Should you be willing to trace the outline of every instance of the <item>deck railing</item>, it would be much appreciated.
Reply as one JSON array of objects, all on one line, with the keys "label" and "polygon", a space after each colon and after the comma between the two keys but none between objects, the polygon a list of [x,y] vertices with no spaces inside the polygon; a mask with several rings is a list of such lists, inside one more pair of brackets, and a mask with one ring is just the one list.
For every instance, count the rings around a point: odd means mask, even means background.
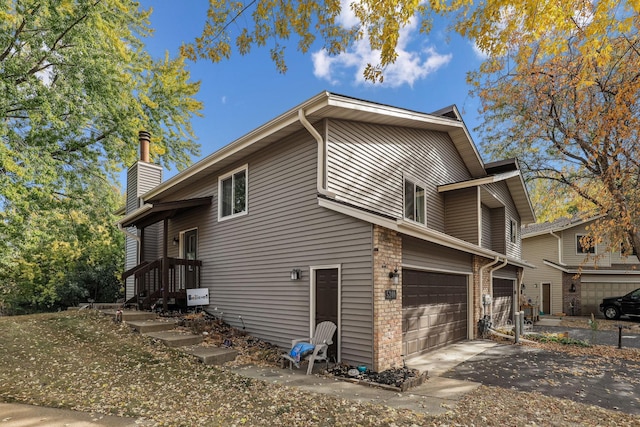
[{"label": "deck railing", "polygon": [[[186,306],[186,289],[200,287],[202,261],[167,257],[150,262],[145,262],[123,273],[122,277],[123,281],[130,277],[134,276],[134,297],[128,300],[125,304],[136,304],[139,309],[148,309],[157,304],[161,303],[166,311],[169,305],[174,305],[181,308]],[[165,290],[163,282],[167,285]]]}]

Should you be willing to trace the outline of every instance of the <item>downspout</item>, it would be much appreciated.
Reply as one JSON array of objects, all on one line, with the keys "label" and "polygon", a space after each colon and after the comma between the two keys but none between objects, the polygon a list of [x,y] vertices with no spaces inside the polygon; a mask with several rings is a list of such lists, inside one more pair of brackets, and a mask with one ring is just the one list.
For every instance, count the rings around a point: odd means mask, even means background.
[{"label": "downspout", "polygon": [[325,142],[322,136],[311,124],[307,119],[305,115],[304,111],[301,107],[298,111],[298,117],[300,122],[311,135],[313,136],[317,143],[318,148],[317,165],[317,177],[316,181],[318,194],[324,195],[335,200],[336,194],[327,190],[325,187],[325,176],[324,171],[325,167]]},{"label": "downspout", "polygon": [[[489,268],[490,281],[492,293],[492,300],[493,298],[493,272],[498,270],[501,269],[506,266],[508,262],[506,257],[505,257],[503,262],[499,265],[491,268],[490,270]],[[493,314],[493,304],[491,304],[490,307],[490,315],[492,318]]]},{"label": "downspout", "polygon": [[485,305],[483,299],[482,287],[483,283],[484,272],[487,268],[491,267],[499,262],[500,258],[497,255],[494,260],[490,263],[479,268],[479,284],[480,296],[482,308],[482,316],[483,318],[486,314],[486,310]]},{"label": "downspout", "polygon": [[134,239],[138,242],[140,242],[140,237],[136,234],[134,234],[123,228],[121,223],[119,221],[117,224],[119,230],[127,236]]},{"label": "downspout", "polygon": [[562,264],[563,263],[562,258],[562,251],[561,236],[559,236],[553,231],[551,231],[548,233],[557,239],[558,247],[558,263]]},{"label": "downspout", "polygon": [[[493,267],[500,261],[500,256],[496,256],[494,260],[490,263],[479,268],[479,272],[480,284],[480,290],[482,290],[483,279],[485,270],[490,268],[489,272],[490,276],[490,281],[492,281],[492,273],[497,270],[503,268],[507,263],[507,259],[505,256],[503,263],[497,267]],[[486,309],[485,304],[482,304],[483,307],[483,318],[486,314]],[[482,292],[480,296],[482,302]],[[492,313],[492,307],[491,309],[491,315]],[[487,304],[492,305],[493,304]]]}]

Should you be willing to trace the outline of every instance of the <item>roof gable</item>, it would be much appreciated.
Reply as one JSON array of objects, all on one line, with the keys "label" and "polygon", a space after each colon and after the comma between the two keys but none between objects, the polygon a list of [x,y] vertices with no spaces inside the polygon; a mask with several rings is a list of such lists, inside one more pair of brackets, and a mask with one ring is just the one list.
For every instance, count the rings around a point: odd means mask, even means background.
[{"label": "roof gable", "polygon": [[[358,99],[325,91],[291,109],[213,153],[161,184],[144,195],[145,199],[161,197],[166,193],[178,190],[196,181],[199,177],[225,169],[240,159],[304,128],[297,117],[301,109],[308,120],[312,125],[326,118],[331,118],[394,126],[433,130],[448,133],[467,168],[474,177],[486,176],[484,165],[464,123],[447,115],[428,114]],[[453,107],[447,107],[452,111],[458,111]]]}]

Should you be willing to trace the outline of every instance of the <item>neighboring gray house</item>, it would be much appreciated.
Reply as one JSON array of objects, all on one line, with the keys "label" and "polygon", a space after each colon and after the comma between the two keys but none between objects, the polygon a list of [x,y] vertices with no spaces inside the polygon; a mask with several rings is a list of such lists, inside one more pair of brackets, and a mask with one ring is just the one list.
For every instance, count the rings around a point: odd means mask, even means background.
[{"label": "neighboring gray house", "polygon": [[[478,320],[487,313],[500,323],[511,316],[524,267],[531,266],[521,260],[520,225],[536,221],[518,166],[513,160],[484,165],[455,106],[427,114],[323,92],[258,128],[162,183],[157,178],[157,167],[142,161],[132,167],[128,206],[119,225],[128,232],[127,298],[142,292],[144,304],[163,296],[175,301],[184,300],[184,288],[204,286],[210,290],[210,309],[216,308],[232,326],[242,326],[240,315],[249,333],[286,348],[292,338],[308,336],[319,321],[332,319],[338,326],[333,353],[338,361],[366,365],[378,370],[401,365],[403,356],[412,357],[456,341],[475,338]],[[151,233],[149,227],[163,225]]]},{"label": "neighboring gray house", "polygon": [[599,305],[604,297],[624,295],[640,286],[640,264],[635,254],[624,255],[619,252],[606,252],[605,245],[599,244],[586,250],[581,243],[581,238],[589,234],[586,227],[598,218],[583,219],[575,218],[562,218],[556,221],[530,225],[522,228],[522,257],[538,268],[526,272],[523,292],[526,298],[539,306],[541,311],[547,314],[564,313],[568,315],[599,315]]}]

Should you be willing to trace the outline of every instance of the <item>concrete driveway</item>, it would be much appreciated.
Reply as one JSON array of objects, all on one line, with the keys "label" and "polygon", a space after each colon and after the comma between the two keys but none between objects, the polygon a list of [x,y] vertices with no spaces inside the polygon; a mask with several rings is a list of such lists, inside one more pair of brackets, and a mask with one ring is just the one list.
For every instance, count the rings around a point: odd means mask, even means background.
[{"label": "concrete driveway", "polygon": [[[572,356],[565,353],[552,352],[525,346],[499,345],[489,349],[454,367],[442,376],[447,378],[477,382],[487,385],[538,393],[628,413],[640,415],[640,363],[623,359],[583,357]],[[633,334],[625,334],[624,342],[627,347],[632,343],[640,345],[640,336]],[[590,330],[572,330],[568,331],[570,337],[578,338],[583,333],[590,334]],[[604,343],[606,333],[597,339],[599,343]],[[617,347],[617,330],[615,336],[615,344]],[[605,423],[607,420],[593,420]],[[612,351],[618,350],[612,345]]]}]

